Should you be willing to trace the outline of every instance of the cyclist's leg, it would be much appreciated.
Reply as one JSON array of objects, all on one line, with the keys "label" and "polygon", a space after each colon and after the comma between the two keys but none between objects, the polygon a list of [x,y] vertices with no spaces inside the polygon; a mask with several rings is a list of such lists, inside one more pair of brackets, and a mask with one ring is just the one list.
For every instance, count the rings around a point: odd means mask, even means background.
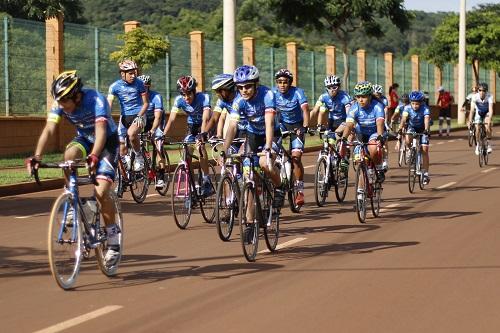
[{"label": "cyclist's leg", "polygon": [[429,139],[428,135],[422,135],[420,138],[420,142],[422,149],[422,157],[423,161],[422,162],[423,164],[422,171],[424,175],[427,179],[426,181],[428,184],[429,177],[429,173],[428,175],[430,162],[429,155]]},{"label": "cyclist's leg", "polygon": [[[86,158],[91,148],[91,143],[83,137],[77,136],[67,145],[64,154],[64,160],[67,161]],[[69,177],[69,169],[64,171],[66,181]]]},{"label": "cyclist's leg", "polygon": [[451,128],[451,104],[446,110],[446,115],[447,131],[447,136],[449,136]]}]

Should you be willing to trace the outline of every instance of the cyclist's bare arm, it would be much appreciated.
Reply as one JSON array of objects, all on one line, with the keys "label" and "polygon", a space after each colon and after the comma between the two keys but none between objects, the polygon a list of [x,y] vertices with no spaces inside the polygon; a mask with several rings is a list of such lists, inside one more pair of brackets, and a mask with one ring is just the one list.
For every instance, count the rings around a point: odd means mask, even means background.
[{"label": "cyclist's bare arm", "polygon": [[48,121],[45,126],[38,140],[34,156],[41,158],[50,138],[54,136],[56,132],[57,127],[57,123],[52,122]]},{"label": "cyclist's bare arm", "polygon": [[428,115],[424,117],[424,129],[428,131],[430,130],[430,115],[429,117]]},{"label": "cyclist's bare arm", "polygon": [[229,125],[227,130],[226,135],[224,142],[224,151],[227,151],[229,148],[236,135],[237,129],[238,120],[234,119],[230,119]]},{"label": "cyclist's bare arm", "polygon": [[401,120],[400,122],[399,131],[400,131],[407,126],[406,125],[406,124],[408,116],[407,115],[403,115]]},{"label": "cyclist's bare arm", "polygon": [[161,109],[157,109],[155,110],[154,111],[154,119],[150,132],[153,133],[155,132],[158,127],[159,126],[162,114],[162,110]]},{"label": "cyclist's bare arm", "polygon": [[342,138],[347,138],[350,134],[352,130],[354,127],[354,123],[350,122],[346,122],[346,125],[342,134]]},{"label": "cyclist's bare arm", "polygon": [[473,123],[472,122],[474,118],[475,110],[475,102],[472,102],[471,100],[471,104],[469,116],[469,123]]},{"label": "cyclist's bare arm", "polygon": [[309,112],[309,108],[308,103],[305,103],[301,105],[301,107],[303,114],[303,127],[309,127],[310,116]]},{"label": "cyclist's bare arm", "polygon": [[142,102],[143,102],[142,107],[138,114],[138,116],[144,116],[148,108],[149,104],[148,98],[147,94],[143,94],[142,96],[141,94]]},{"label": "cyclist's bare arm", "polygon": [[212,113],[210,108],[204,108],[203,111],[202,124],[201,128],[201,132],[207,132],[209,131],[217,124],[220,113],[218,112],[214,112]]},{"label": "cyclist's bare arm", "polygon": [[164,135],[166,136],[169,131],[172,124],[175,120],[177,115],[177,112],[170,112],[170,114],[166,125],[164,131]]},{"label": "cyclist's bare arm", "polygon": [[106,122],[105,121],[95,122],[95,141],[90,154],[95,154],[93,155],[99,156],[104,148],[107,138]]},{"label": "cyclist's bare arm", "polygon": [[222,112],[224,113],[220,113],[220,114],[217,125],[217,129],[216,133],[217,137],[222,138],[223,138],[224,128],[225,123],[227,115],[227,112]]},{"label": "cyclist's bare arm", "polygon": [[381,119],[381,118],[376,120],[377,129],[377,133],[379,136],[384,134],[385,128],[385,119]]},{"label": "cyclist's bare arm", "polygon": [[114,95],[111,95],[111,94],[107,96],[107,99],[110,109],[112,109],[113,99],[114,101]]},{"label": "cyclist's bare arm", "polygon": [[316,114],[318,114],[317,123],[318,125],[322,123],[320,122],[322,118],[321,112],[319,112],[320,107],[315,105],[310,113],[310,119],[314,119],[315,116],[316,118]]},{"label": "cyclist's bare arm", "polygon": [[265,117],[265,123],[266,133],[265,131],[266,137],[266,147],[271,148],[272,146],[273,137],[274,133],[274,124],[275,112],[270,112],[266,110]]}]

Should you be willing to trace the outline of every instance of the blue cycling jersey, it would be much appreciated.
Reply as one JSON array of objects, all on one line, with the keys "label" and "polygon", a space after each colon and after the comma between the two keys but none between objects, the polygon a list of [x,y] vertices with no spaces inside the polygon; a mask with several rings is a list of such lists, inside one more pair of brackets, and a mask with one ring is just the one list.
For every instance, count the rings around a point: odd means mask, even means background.
[{"label": "blue cycling jersey", "polygon": [[357,123],[357,129],[361,134],[366,135],[371,135],[377,132],[377,125],[376,123],[377,119],[385,119],[384,107],[382,103],[378,102],[376,99],[372,99],[371,103],[365,108],[361,107],[357,102],[353,103],[346,118],[346,122]]},{"label": "blue cycling jersey", "polygon": [[327,92],[323,93],[317,100],[316,104],[319,108],[320,112],[329,112],[328,117],[332,120],[336,121],[340,120],[345,121],[347,113],[346,112],[346,106],[350,106],[352,99],[345,91],[341,90],[332,98]]},{"label": "blue cycling jersey", "polygon": [[47,121],[56,123],[60,122],[62,116],[66,117],[77,129],[77,134],[83,137],[93,144],[95,141],[95,124],[98,122],[106,122],[107,137],[109,137],[117,132],[117,127],[112,117],[108,102],[104,96],[95,90],[83,88],[82,91],[82,100],[79,106],[71,113],[66,113],[55,101],[48,115]]},{"label": "blue cycling jersey", "polygon": [[424,127],[424,120],[426,116],[430,116],[430,111],[427,105],[426,105],[422,103],[419,108],[419,109],[415,111],[410,105],[405,106],[404,110],[403,111],[403,116],[407,116],[407,119],[409,126],[415,129],[423,129]]},{"label": "blue cycling jersey", "polygon": [[303,112],[301,107],[303,104],[307,104],[307,99],[304,92],[301,88],[294,87],[292,86],[284,95],[279,91],[277,87],[272,88],[275,95],[276,103],[276,108],[279,113],[279,122],[289,124],[303,123]]},{"label": "blue cycling jersey", "polygon": [[201,92],[196,93],[192,104],[188,104],[182,96],[180,95],[175,98],[173,106],[171,112],[177,113],[181,110],[188,114],[187,121],[189,125],[201,126],[202,123],[203,111],[206,108],[210,108],[210,98],[208,94]]},{"label": "blue cycling jersey", "polygon": [[472,98],[471,103],[475,106],[476,110],[481,116],[485,116],[489,111],[489,105],[494,103],[493,102],[493,98],[491,94],[489,93],[486,94],[484,100],[481,100],[481,99],[478,92]]},{"label": "blue cycling jersey", "polygon": [[379,102],[383,104],[384,107],[387,107],[389,105],[388,100],[384,95],[379,96],[381,97],[376,97],[374,96],[373,98],[378,100]]},{"label": "blue cycling jersey", "polygon": [[119,100],[121,111],[121,115],[126,116],[130,116],[137,115],[140,111],[143,105],[142,96],[146,94],[146,90],[142,81],[137,78],[130,84],[121,79],[114,82],[109,88],[108,95],[116,96]]},{"label": "blue cycling jersey", "polygon": [[265,112],[276,112],[276,103],[275,96],[271,89],[265,86],[258,86],[255,96],[249,100],[245,100],[240,96],[236,97],[233,103],[231,115],[231,118],[240,122],[243,120],[247,122],[246,130],[251,133],[258,135],[265,135]]},{"label": "blue cycling jersey", "polygon": [[154,115],[155,111],[159,110],[163,113],[164,111],[163,100],[162,96],[158,92],[150,90],[148,96],[149,94],[149,104],[148,108],[146,112],[147,118],[154,117]]}]

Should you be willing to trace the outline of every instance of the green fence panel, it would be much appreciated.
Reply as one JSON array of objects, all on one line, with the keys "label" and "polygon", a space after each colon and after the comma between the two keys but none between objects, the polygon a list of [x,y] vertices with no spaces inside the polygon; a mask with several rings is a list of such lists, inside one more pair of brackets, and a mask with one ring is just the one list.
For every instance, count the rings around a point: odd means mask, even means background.
[{"label": "green fence panel", "polygon": [[176,86],[177,79],[181,76],[187,75],[191,75],[190,46],[190,40],[186,38],[176,37],[169,37],[170,43],[170,86],[171,106],[173,101],[178,94]]},{"label": "green fence panel", "polygon": [[261,45],[256,45],[255,52],[255,56],[256,66],[259,70],[260,78],[260,83],[265,86],[272,87],[274,86],[274,73],[279,69],[274,66],[274,50],[267,46]]},{"label": "green fence panel", "polygon": [[454,89],[453,82],[453,66],[450,64],[445,64],[442,69],[442,82],[441,86],[447,91],[451,92],[452,93]]},{"label": "green fence panel", "polygon": [[221,74],[223,70],[223,47],[222,42],[216,41],[204,40],[204,48],[205,52],[204,56],[205,62],[205,91],[210,92],[211,83],[215,75]]},{"label": "green fence panel", "polygon": [[0,70],[2,74],[0,78],[0,115],[6,115],[7,109],[5,103],[6,98],[5,91],[6,86],[5,83],[5,77],[8,72],[6,74],[5,69],[5,44],[8,40],[5,39],[5,33],[9,29],[4,30],[4,18],[0,16],[0,39],[1,43],[0,48]]},{"label": "green fence panel", "polygon": [[90,87],[95,89],[97,80],[95,69],[95,39],[94,28],[86,26],[66,23],[64,25],[64,70],[76,69],[79,75],[82,79],[85,86]]},{"label": "green fence panel", "polygon": [[357,59],[356,55],[352,55],[350,54],[348,60],[349,58],[349,82],[348,86],[349,88],[349,92],[353,92],[354,87],[358,81],[358,77],[357,72],[358,71],[357,64]]},{"label": "green fence panel", "polygon": [[299,84],[298,86],[303,89],[309,101],[314,97],[313,90],[314,86],[313,82],[314,76],[314,69],[312,63],[313,52],[304,50],[298,50],[298,58]]},{"label": "green fence panel", "polygon": [[369,54],[366,58],[366,78],[368,81],[382,85],[382,87],[385,87],[385,83],[384,60],[376,56],[371,56]]},{"label": "green fence panel", "polygon": [[[99,61],[98,64],[99,86],[98,90],[106,96],[111,84],[120,78],[118,63],[110,60],[110,54],[123,46],[123,40],[118,40],[118,36],[122,34],[121,32],[105,29],[98,29],[98,45],[99,43],[98,56]],[[113,104],[112,113],[120,113],[119,104],[116,100]]]},{"label": "green fence panel", "polygon": [[285,48],[274,48],[274,69],[275,71],[281,68],[287,68],[287,53]]},{"label": "green fence panel", "polygon": [[313,107],[316,101],[319,97],[325,90],[324,83],[326,76],[326,58],[324,50],[323,52],[315,52],[315,65],[314,69],[315,81],[315,92],[314,96],[308,96],[309,107]]},{"label": "green fence panel", "polygon": [[45,115],[46,111],[46,86],[45,23],[17,19],[10,20],[9,43],[9,76],[11,109],[11,115]]}]

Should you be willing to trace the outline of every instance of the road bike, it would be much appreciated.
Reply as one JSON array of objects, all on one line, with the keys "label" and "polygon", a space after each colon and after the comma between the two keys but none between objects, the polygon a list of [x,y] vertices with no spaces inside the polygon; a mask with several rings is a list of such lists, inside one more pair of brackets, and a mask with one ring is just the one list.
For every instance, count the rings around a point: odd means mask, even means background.
[{"label": "road bike", "polygon": [[[204,220],[208,223],[212,223],[215,215],[215,204],[216,200],[215,196],[217,184],[217,174],[213,165],[209,163],[209,174],[212,190],[212,194],[206,196],[202,195],[203,175],[201,168],[200,163],[192,164],[192,158],[199,161],[199,157],[194,155],[190,151],[190,147],[193,143],[182,141],[180,142],[171,142],[166,145],[178,145],[181,157],[173,174],[172,183],[171,208],[176,225],[181,229],[186,229],[189,223],[193,209],[200,205],[200,209]],[[201,155],[201,145],[198,150]]]},{"label": "road bike", "polygon": [[469,147],[474,147],[477,145],[476,132],[475,125],[472,121],[469,125],[468,130],[468,143]]},{"label": "road bike", "polygon": [[482,167],[488,164],[488,144],[486,128],[484,121],[482,121],[478,124],[479,126],[479,139],[477,143],[479,152],[479,166]]},{"label": "road bike", "polygon": [[[148,177],[148,182],[155,184],[155,190],[162,196],[165,196],[168,191],[171,179],[171,168],[169,156],[167,152],[164,148],[164,137],[156,138],[148,132],[140,134],[141,146],[145,156],[145,163],[147,163]],[[157,160],[158,156],[162,157],[164,164],[163,168],[158,165]],[[163,188],[156,187],[157,182],[161,178],[163,181]],[[149,146],[152,146],[152,155],[149,151]]]},{"label": "road bike", "polygon": [[368,199],[370,200],[371,208],[374,217],[378,217],[380,213],[380,207],[383,188],[380,180],[377,175],[375,165],[368,152],[368,145],[377,145],[377,154],[382,157],[382,146],[378,143],[365,143],[358,141],[354,141],[350,144],[355,146],[354,151],[354,158],[357,168],[355,180],[356,208],[358,219],[361,223],[365,223],[366,217],[367,203]]},{"label": "road bike", "polygon": [[423,134],[419,133],[412,133],[411,135],[413,136],[411,148],[409,149],[408,180],[409,193],[414,193],[416,183],[418,178],[418,183],[421,190],[424,190],[425,186],[424,179],[424,175],[422,171],[423,165],[423,158],[422,147],[420,143]]},{"label": "road bike", "polygon": [[[119,229],[119,240],[120,256],[112,265],[108,265],[104,260],[107,248],[107,236],[105,224],[101,222],[100,208],[95,196],[87,197],[80,197],[79,185],[97,184],[94,176],[88,177],[77,177],[77,169],[86,167],[79,160],[54,163],[40,163],[38,168],[60,168],[70,175],[62,193],[59,195],[52,206],[49,223],[48,236],[48,255],[51,272],[59,287],[66,290],[73,287],[77,279],[83,259],[89,258],[93,249],[97,259],[98,266],[102,273],[109,277],[116,275],[123,250],[123,220],[120,203],[115,193],[110,190],[110,196],[115,208],[115,222]],[[38,169],[32,168],[32,173],[37,183],[40,184]]]},{"label": "road bike", "polygon": [[401,167],[404,165],[407,165],[407,155],[408,153],[405,141],[406,130],[404,128],[397,136],[397,141],[396,145],[398,146],[398,166]]},{"label": "road bike", "polygon": [[315,183],[314,192],[316,203],[319,207],[324,206],[330,190],[334,187],[337,200],[340,203],[344,201],[348,187],[349,165],[349,157],[343,158],[341,157],[336,148],[332,147],[329,142],[331,134],[335,135],[335,133],[329,130],[319,132],[320,136],[323,140],[323,146],[320,152],[316,163],[314,185]]}]

